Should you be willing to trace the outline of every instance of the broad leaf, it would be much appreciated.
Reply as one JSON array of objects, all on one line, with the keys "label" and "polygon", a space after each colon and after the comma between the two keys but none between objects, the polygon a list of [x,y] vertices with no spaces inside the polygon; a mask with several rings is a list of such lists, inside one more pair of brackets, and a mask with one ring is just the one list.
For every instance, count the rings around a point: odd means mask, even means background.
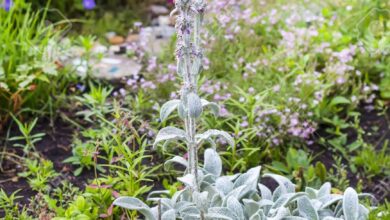
[{"label": "broad leaf", "polygon": [[112,203],[115,205],[126,209],[138,211],[143,214],[146,218],[148,220],[156,220],[156,219],[152,213],[151,209],[144,203],[140,200],[136,198],[130,197],[121,197],[117,199]]},{"label": "broad leaf", "polygon": [[214,149],[210,148],[208,149],[206,149],[204,156],[204,169],[208,172],[218,177],[221,175],[222,169],[222,162],[220,157],[216,151]]},{"label": "broad leaf", "polygon": [[174,110],[177,109],[177,108],[181,101],[177,99],[173,100],[171,100],[167,102],[161,107],[160,114],[160,119],[161,121],[165,121]]},{"label": "broad leaf", "polygon": [[197,142],[198,144],[203,141],[207,141],[209,138],[214,137],[221,137],[225,139],[228,143],[230,146],[234,146],[234,140],[227,132],[213,129],[211,129],[202,134],[197,134],[196,136]]},{"label": "broad leaf", "polygon": [[358,195],[357,194],[355,190],[349,187],[350,188],[347,188],[344,194],[343,203],[343,211],[345,220],[354,220],[358,219],[359,207]]},{"label": "broad leaf", "polygon": [[157,136],[153,145],[153,148],[157,148],[156,147],[159,142],[165,141],[180,140],[188,140],[187,136],[184,130],[169,126],[162,129],[161,129],[157,135]]}]

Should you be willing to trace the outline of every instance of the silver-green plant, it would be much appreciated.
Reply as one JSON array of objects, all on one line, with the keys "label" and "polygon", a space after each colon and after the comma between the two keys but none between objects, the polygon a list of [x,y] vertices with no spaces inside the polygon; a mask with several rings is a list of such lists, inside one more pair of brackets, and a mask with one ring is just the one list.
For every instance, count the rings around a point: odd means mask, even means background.
[{"label": "silver-green plant", "polygon": [[177,43],[177,72],[183,80],[183,85],[181,89],[181,100],[170,100],[162,106],[160,114],[161,120],[165,120],[173,111],[177,110],[179,115],[184,121],[184,129],[173,127],[166,127],[160,130],[155,140],[154,147],[161,142],[165,142],[164,147],[168,142],[180,140],[186,143],[189,156],[187,160],[180,156],[176,156],[170,160],[166,161],[165,165],[168,169],[170,164],[175,163],[182,165],[186,168],[185,175],[177,179],[187,187],[174,194],[172,198],[160,198],[154,196],[169,193],[165,191],[158,191],[150,193],[148,200],[157,203],[156,207],[151,208],[137,198],[127,197],[120,197],[114,201],[114,205],[131,210],[136,210],[143,214],[147,220],[170,220],[179,219],[190,220],[194,219],[225,220],[280,220],[284,219],[297,220],[301,219],[320,220],[342,219],[351,220],[368,219],[368,209],[359,203],[358,194],[352,188],[348,188],[343,195],[330,194],[331,188],[330,184],[326,183],[318,190],[307,187],[305,192],[295,192],[295,185],[285,177],[273,174],[264,174],[265,177],[273,178],[279,185],[273,192],[264,185],[259,183],[260,175],[260,167],[253,168],[243,174],[237,174],[230,176],[221,176],[222,170],[222,161],[214,147],[205,150],[203,167],[198,167],[198,149],[205,141],[215,146],[213,138],[220,137],[225,138],[229,145],[234,145],[234,140],[227,132],[216,130],[209,130],[201,134],[196,134],[196,122],[205,107],[209,105],[216,115],[219,111],[218,105],[200,98],[197,93],[197,83],[202,64],[202,50],[200,44],[200,30],[206,5],[204,0],[176,0],[174,13],[179,12],[176,25],[178,34]]}]

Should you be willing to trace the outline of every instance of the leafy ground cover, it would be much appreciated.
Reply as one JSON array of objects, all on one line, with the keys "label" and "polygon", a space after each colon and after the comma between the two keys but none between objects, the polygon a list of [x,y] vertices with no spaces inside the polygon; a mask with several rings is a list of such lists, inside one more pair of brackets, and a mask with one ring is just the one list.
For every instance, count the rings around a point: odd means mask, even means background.
[{"label": "leafy ground cover", "polygon": [[[385,1],[348,1],[344,2],[324,1],[305,2],[295,1],[234,1],[222,0],[209,2],[205,21],[206,28],[202,33],[202,45],[206,46],[199,90],[202,96],[221,105],[219,119],[209,112],[199,120],[198,129],[220,129],[226,131],[235,138],[236,144],[230,147],[224,140],[218,140],[217,150],[222,160],[225,174],[244,173],[251,168],[261,165],[263,170],[285,176],[295,183],[298,191],[304,190],[307,186],[317,188],[327,181],[333,184],[332,193],[341,194],[350,185],[358,191],[372,193],[378,201],[378,210],[371,213],[371,219],[389,219],[390,178],[390,161],[388,144],[390,137],[389,91],[390,85],[389,30],[390,4]],[[177,155],[187,158],[185,144],[172,144],[163,149],[153,150],[151,146],[159,128],[181,123],[175,112],[168,122],[159,120],[159,110],[166,100],[179,97],[180,79],[176,76],[175,38],[159,53],[150,53],[139,41],[127,43],[128,50],[123,56],[142,66],[140,73],[113,82],[92,77],[93,61],[106,55],[96,50],[96,42],[107,45],[104,34],[109,31],[126,32],[124,21],[111,17],[96,20],[103,23],[92,28],[87,23],[81,33],[94,33],[98,37],[76,36],[72,32],[64,36],[63,22],[47,24],[45,12],[33,10],[38,2],[31,6],[23,1],[15,1],[10,10],[0,10],[0,25],[4,31],[0,38],[0,43],[4,48],[0,53],[0,108],[1,130],[0,216],[9,219],[117,219],[122,218],[137,219],[137,212],[127,212],[111,204],[120,196],[131,196],[145,199],[152,189],[167,189],[171,195],[184,187],[176,178],[180,172],[164,169],[163,162]],[[98,3],[95,9],[84,11],[80,3],[72,13],[54,1],[52,6],[72,15],[83,15],[92,21],[109,7]],[[77,75],[80,67],[68,62],[75,52],[79,58],[86,63],[86,76]],[[127,8],[142,7],[135,1],[122,4]],[[267,186],[274,188],[276,183],[265,178]],[[60,41],[61,48],[51,47]],[[144,19],[145,27],[152,20]],[[49,19],[59,20],[48,13]],[[131,31],[137,33],[138,26]]]}]

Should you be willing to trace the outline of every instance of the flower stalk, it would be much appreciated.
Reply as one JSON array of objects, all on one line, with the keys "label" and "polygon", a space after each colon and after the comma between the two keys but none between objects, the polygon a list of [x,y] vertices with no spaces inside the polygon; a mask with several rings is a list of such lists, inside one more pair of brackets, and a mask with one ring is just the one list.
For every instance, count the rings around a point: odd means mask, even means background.
[{"label": "flower stalk", "polygon": [[195,183],[192,191],[199,191],[198,180],[198,157],[197,153],[198,149],[198,145],[196,142],[196,119],[201,115],[202,109],[201,102],[197,92],[197,83],[199,72],[200,74],[201,60],[203,55],[200,46],[200,31],[205,5],[204,0],[177,0],[175,3],[175,8],[174,12],[179,12],[176,23],[177,35],[177,48],[176,55],[177,59],[178,73],[183,79],[183,84],[181,90],[181,96],[179,110],[179,115],[183,118],[185,126],[185,132],[188,138],[187,149],[189,157],[188,160],[189,164],[187,172],[195,177]]}]

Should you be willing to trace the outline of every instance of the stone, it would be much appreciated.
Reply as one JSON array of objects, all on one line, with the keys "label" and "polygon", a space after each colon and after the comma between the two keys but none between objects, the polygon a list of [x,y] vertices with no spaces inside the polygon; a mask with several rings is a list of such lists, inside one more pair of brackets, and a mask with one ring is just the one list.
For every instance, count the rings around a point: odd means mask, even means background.
[{"label": "stone", "polygon": [[[89,66],[90,65],[92,77],[99,79],[109,80],[113,81],[122,79],[122,78],[134,75],[138,75],[142,68],[141,64],[138,63],[133,60],[126,57],[126,56],[110,55],[99,60],[95,59],[90,60]],[[85,77],[88,69],[87,61],[77,58],[72,61],[72,65],[76,68],[76,71],[80,77]]]},{"label": "stone", "polygon": [[169,9],[167,7],[160,5],[151,5],[149,8],[150,12],[155,15],[164,15],[169,14]]},{"label": "stone", "polygon": [[143,49],[149,53],[156,55],[162,52],[163,48],[167,46],[170,42],[172,37],[175,33],[175,28],[168,26],[159,26],[155,27],[146,27],[141,29],[140,34],[140,44]]},{"label": "stone", "polygon": [[140,37],[140,35],[138,34],[131,34],[127,36],[126,41],[126,42],[130,43],[139,41]]},{"label": "stone", "polygon": [[124,43],[125,41],[124,37],[120,36],[114,36],[108,39],[108,40],[110,44],[114,45],[118,45]]}]

